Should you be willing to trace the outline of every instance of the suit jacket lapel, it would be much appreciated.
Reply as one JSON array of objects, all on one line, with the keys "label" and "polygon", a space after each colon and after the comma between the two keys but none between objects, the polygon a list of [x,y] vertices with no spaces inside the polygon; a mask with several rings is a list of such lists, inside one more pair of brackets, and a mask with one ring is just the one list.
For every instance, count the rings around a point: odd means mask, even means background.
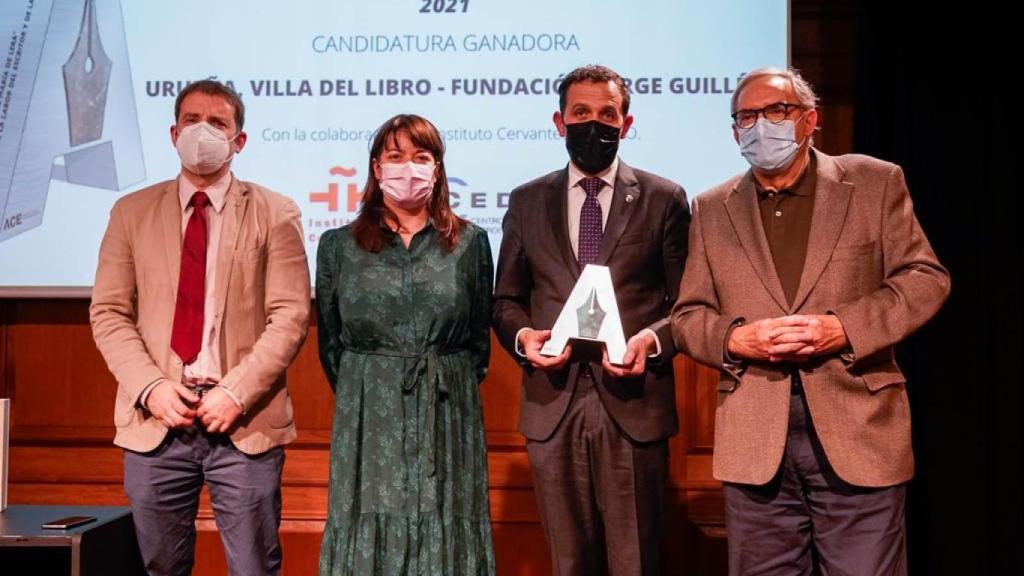
[{"label": "suit jacket lapel", "polygon": [[547,213],[553,236],[567,268],[575,281],[579,279],[579,270],[577,260],[572,250],[569,236],[567,210],[567,190],[568,168],[558,172],[550,183],[546,192]]},{"label": "suit jacket lapel", "polygon": [[624,232],[634,211],[634,207],[638,205],[641,192],[633,170],[620,160],[608,216],[605,226],[600,249],[595,263],[605,267]]},{"label": "suit jacket lapel", "polygon": [[223,211],[216,269],[216,286],[215,305],[218,316],[222,317],[226,302],[228,285],[237,243],[249,197],[247,188],[232,177]]},{"label": "suit jacket lapel", "polygon": [[798,291],[791,308],[791,312],[799,309],[817,283],[832,254],[843,228],[854,185],[841,181],[845,173],[839,165],[829,156],[812,151],[816,156],[818,167],[812,220],[808,240],[807,253]]},{"label": "suit jacket lapel", "polygon": [[748,258],[765,288],[783,311],[790,309],[783,289],[777,274],[767,241],[757,204],[756,191],[752,174],[749,170],[739,182],[726,200],[725,205],[735,232]]},{"label": "suit jacket lapel", "polygon": [[177,178],[166,186],[161,202],[159,224],[162,229],[164,250],[173,297],[176,301],[179,279],[182,242],[182,209],[179,197],[179,188]]}]

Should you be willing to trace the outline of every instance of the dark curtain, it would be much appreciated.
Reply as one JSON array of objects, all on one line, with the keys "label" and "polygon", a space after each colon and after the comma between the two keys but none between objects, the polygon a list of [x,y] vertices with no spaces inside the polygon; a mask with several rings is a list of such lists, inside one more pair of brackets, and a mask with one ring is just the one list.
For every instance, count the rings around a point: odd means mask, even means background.
[{"label": "dark curtain", "polygon": [[1018,46],[1024,30],[1008,10],[993,2],[937,3],[862,2],[858,13],[858,59],[854,150],[901,164],[905,170],[918,217],[940,258],[952,273],[952,298],[932,322],[900,346],[899,359],[909,381],[917,472],[909,491],[908,514],[910,568],[913,575],[1021,575],[1024,545],[1022,497],[1021,355],[1020,206],[1024,119]]}]

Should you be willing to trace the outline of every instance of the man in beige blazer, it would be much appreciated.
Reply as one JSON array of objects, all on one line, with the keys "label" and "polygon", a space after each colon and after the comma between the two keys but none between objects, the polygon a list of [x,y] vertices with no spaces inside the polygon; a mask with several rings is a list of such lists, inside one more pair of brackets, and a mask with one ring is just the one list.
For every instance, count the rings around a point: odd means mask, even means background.
[{"label": "man in beige blazer", "polygon": [[913,474],[909,410],[904,378],[894,360],[893,347],[933,316],[949,294],[949,275],[938,261],[915,216],[901,168],[863,155],[828,156],[810,146],[817,119],[813,89],[794,70],[758,69],[745,76],[732,97],[733,134],[752,168],[694,199],[689,254],[671,324],[678,347],[698,361],[719,369],[713,475],[724,483],[731,574],[905,574],[904,486]]},{"label": "man in beige blazer", "polygon": [[188,86],[177,97],[171,138],[183,163],[179,177],[124,196],[115,205],[101,246],[90,311],[94,340],[118,383],[115,408],[116,444],[125,449],[125,488],[131,504],[143,558],[151,574],[190,574],[194,560],[195,520],[201,488],[206,482],[232,574],[277,574],[280,569],[280,478],[284,457],[283,446],[296,436],[284,373],[306,335],[310,302],[309,273],[297,207],[291,200],[255,184],[236,180],[230,169],[231,159],[245,146],[244,105],[231,87],[206,79]]}]

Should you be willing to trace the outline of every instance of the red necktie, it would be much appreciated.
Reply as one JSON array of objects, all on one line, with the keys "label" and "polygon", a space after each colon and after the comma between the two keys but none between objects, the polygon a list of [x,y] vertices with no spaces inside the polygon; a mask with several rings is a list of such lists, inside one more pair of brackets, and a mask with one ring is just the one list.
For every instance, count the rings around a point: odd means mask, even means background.
[{"label": "red necktie", "polygon": [[171,347],[186,365],[195,361],[201,348],[205,300],[205,288],[208,234],[208,226],[205,208],[210,204],[208,196],[202,191],[198,191],[191,197],[189,205],[194,208],[186,227],[182,248],[179,279],[171,341]]}]

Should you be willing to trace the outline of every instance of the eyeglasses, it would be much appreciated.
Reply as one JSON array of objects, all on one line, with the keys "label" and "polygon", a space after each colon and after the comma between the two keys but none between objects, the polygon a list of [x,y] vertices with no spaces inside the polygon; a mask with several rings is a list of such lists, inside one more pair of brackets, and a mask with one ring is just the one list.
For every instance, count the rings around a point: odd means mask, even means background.
[{"label": "eyeglasses", "polygon": [[779,124],[786,120],[791,110],[796,109],[804,109],[804,105],[779,102],[770,105],[760,109],[750,109],[740,110],[730,115],[736,126],[741,129],[745,130],[754,126],[757,121],[759,115],[763,117],[773,124]]}]

